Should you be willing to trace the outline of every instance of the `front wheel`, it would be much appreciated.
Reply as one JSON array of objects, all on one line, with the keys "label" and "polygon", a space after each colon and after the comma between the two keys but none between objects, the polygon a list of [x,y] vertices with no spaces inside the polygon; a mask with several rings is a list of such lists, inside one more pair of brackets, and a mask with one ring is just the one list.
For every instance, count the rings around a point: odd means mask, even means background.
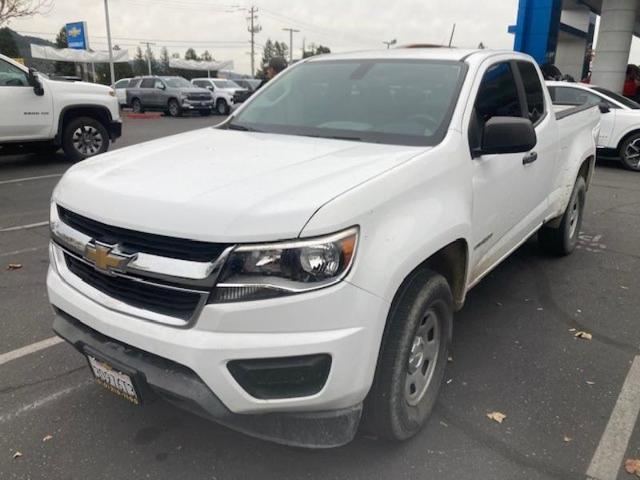
[{"label": "front wheel", "polygon": [[363,428],[376,436],[397,441],[408,439],[418,433],[429,417],[435,404],[445,371],[453,314],[453,304],[451,290],[446,280],[441,275],[426,269],[416,271],[406,283],[392,307],[382,344],[374,382],[365,404]]},{"label": "front wheel", "polygon": [[632,135],[623,142],[620,149],[620,158],[625,168],[635,171],[640,172],[640,132]]},{"label": "front wheel", "polygon": [[88,117],[81,117],[73,120],[68,123],[63,130],[62,146],[65,153],[69,159],[75,162],[107,151],[110,141],[108,133],[106,129],[98,120]]},{"label": "front wheel", "polygon": [[131,104],[133,113],[140,114],[140,113],[144,113],[144,110],[141,102],[140,99],[136,98],[134,99],[133,99]]},{"label": "front wheel", "polygon": [[228,115],[230,108],[225,100],[221,99],[219,99],[216,103],[216,110],[218,114],[223,115]]},{"label": "front wheel", "polygon": [[179,104],[178,104],[177,100],[173,99],[171,99],[168,104],[168,109],[169,115],[173,117],[177,117],[181,116],[182,112],[182,111]]},{"label": "front wheel", "polygon": [[567,207],[563,215],[559,226],[555,228],[550,226],[542,226],[538,233],[538,240],[543,249],[549,253],[561,256],[569,255],[575,248],[577,244],[583,217],[583,213],[586,197],[586,184],[583,177],[579,176],[576,181]]}]

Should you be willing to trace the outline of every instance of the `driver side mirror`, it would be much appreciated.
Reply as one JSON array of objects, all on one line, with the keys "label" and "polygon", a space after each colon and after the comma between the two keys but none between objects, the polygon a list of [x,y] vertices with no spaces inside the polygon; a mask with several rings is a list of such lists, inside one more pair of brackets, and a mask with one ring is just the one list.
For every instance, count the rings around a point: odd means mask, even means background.
[{"label": "driver side mirror", "polygon": [[522,117],[493,117],[486,122],[482,134],[481,155],[494,154],[522,153],[527,152],[533,149],[537,142],[537,138],[534,126],[530,120]]},{"label": "driver side mirror", "polygon": [[611,109],[610,109],[609,105],[605,102],[600,102],[598,105],[601,114],[605,114],[610,112]]},{"label": "driver side mirror", "polygon": [[28,81],[29,85],[33,87],[35,95],[40,96],[44,96],[44,89],[40,80],[36,74],[36,72],[33,68],[29,68],[28,75]]}]

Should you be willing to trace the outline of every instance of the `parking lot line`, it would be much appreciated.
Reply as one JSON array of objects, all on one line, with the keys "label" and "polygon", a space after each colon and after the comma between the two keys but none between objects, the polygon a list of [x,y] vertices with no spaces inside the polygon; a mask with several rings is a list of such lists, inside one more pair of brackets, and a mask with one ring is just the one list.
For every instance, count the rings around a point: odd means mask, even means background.
[{"label": "parking lot line", "polygon": [[36,352],[50,347],[62,342],[64,341],[60,337],[54,336],[38,342],[5,353],[0,355],[0,366],[11,361]]},{"label": "parking lot line", "polygon": [[29,248],[11,251],[9,252],[0,253],[0,257],[7,257],[21,254],[25,253],[34,252],[39,250],[46,249],[48,245],[44,245],[42,246]]},{"label": "parking lot line", "polygon": [[49,224],[49,221],[43,221],[45,222],[40,222],[29,224],[10,227],[8,227],[0,229],[0,233],[4,232],[8,232],[27,229],[35,228],[45,226]]},{"label": "parking lot line", "polygon": [[588,479],[607,480],[615,480],[618,476],[627,447],[640,411],[640,356],[636,356],[632,364],[606,427],[587,471]]},{"label": "parking lot line", "polygon": [[0,181],[0,185],[15,183],[20,183],[25,181],[29,181],[43,179],[60,177],[64,174],[48,174],[50,175],[35,176],[31,177],[27,177],[15,179]]}]

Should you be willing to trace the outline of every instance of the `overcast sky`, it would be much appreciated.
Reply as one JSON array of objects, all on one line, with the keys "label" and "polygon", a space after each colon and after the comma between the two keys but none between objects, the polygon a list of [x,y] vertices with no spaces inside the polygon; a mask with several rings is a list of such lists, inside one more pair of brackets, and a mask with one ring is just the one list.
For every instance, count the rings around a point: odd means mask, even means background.
[{"label": "overcast sky", "polygon": [[[262,47],[267,38],[289,42],[289,34],[282,28],[295,28],[301,32],[294,34],[294,57],[299,57],[303,42],[327,45],[334,52],[384,48],[382,41],[396,38],[400,45],[410,43],[447,43],[453,24],[457,23],[453,44],[460,47],[476,47],[481,41],[489,48],[513,48],[513,36],[507,33],[507,26],[515,23],[518,0],[326,0],[256,0],[252,2],[215,0],[109,0],[112,35],[115,43],[130,50],[131,56],[140,41],[150,41],[157,44],[152,47],[157,54],[162,46],[182,55],[187,47],[193,46],[200,55],[207,48],[217,60],[234,60],[236,72],[246,73],[250,71],[249,35],[247,28],[248,7],[255,5],[258,9],[258,22],[263,28],[256,36],[256,65],[259,64]],[[53,7],[44,15],[13,21],[9,26],[21,32],[34,32],[39,36],[52,39],[61,26],[70,21],[87,21],[91,47],[97,50],[106,48],[106,32],[103,0],[53,0]]]}]

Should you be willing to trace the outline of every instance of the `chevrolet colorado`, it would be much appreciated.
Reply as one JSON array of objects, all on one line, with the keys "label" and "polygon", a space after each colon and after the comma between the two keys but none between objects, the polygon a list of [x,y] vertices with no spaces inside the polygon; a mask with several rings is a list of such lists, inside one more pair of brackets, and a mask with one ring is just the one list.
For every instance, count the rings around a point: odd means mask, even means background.
[{"label": "chevrolet colorado", "polygon": [[556,255],[570,254],[577,242],[587,190],[593,170],[600,115],[597,107],[578,106],[555,113],[539,69],[528,56],[511,52],[410,48],[367,53],[329,55],[301,61],[274,79],[220,125],[117,150],[72,167],[58,183],[51,201],[51,234],[48,294],[55,311],[54,330],[85,355],[98,382],[137,405],[161,396],[179,406],[248,434],[290,445],[321,448],[343,445],[352,439],[360,426],[379,436],[401,441],[417,433],[433,409],[446,366],[455,310],[462,308],[467,292],[536,231],[542,247]]},{"label": "chevrolet colorado", "polygon": [[29,151],[47,151],[54,152],[61,148],[72,161],[78,161],[107,151],[111,142],[120,137],[122,128],[117,101],[114,90],[106,86],[80,82],[53,80],[0,54],[0,104],[2,108],[0,116],[0,154],[14,154]]}]

